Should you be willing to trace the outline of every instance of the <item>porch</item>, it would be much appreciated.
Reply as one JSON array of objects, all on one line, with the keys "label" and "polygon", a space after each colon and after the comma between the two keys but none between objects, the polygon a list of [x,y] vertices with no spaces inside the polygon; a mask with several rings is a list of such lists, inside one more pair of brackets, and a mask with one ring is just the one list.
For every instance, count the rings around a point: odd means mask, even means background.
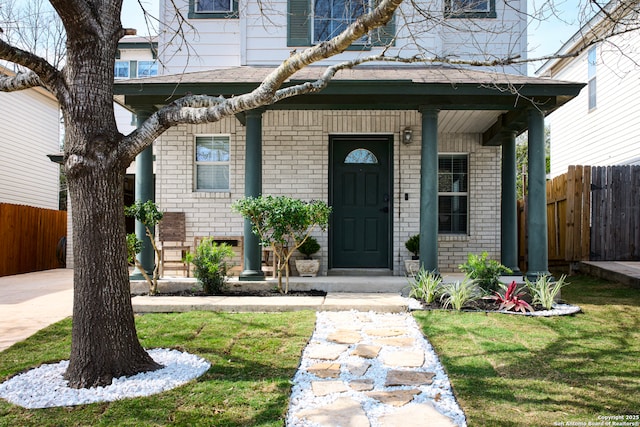
[{"label": "porch", "polygon": [[[471,252],[480,253],[489,241],[491,256],[517,272],[517,239],[515,185],[515,135],[529,128],[529,174],[530,220],[528,226],[530,259],[528,275],[535,276],[548,273],[546,230],[544,151],[544,115],[558,108],[578,93],[583,85],[517,76],[440,67],[372,67],[340,72],[323,92],[283,100],[267,107],[241,113],[218,127],[197,127],[181,129],[172,138],[172,152],[189,152],[190,136],[200,133],[228,134],[244,151],[235,154],[245,162],[234,166],[245,176],[224,196],[203,196],[193,183],[193,165],[170,166],[174,170],[187,171],[186,178],[175,178],[167,187],[178,181],[184,186],[164,198],[175,209],[182,209],[179,199],[186,192],[194,192],[183,205],[198,206],[201,219],[209,207],[207,220],[211,222],[226,209],[227,201],[244,195],[254,197],[262,194],[268,171],[265,161],[277,147],[318,152],[321,168],[316,174],[314,191],[301,198],[322,198],[335,208],[335,200],[340,196],[331,180],[344,175],[332,171],[334,137],[345,139],[384,138],[380,151],[391,178],[375,196],[379,203],[371,209],[383,212],[377,237],[376,247],[386,248],[375,267],[386,267],[399,276],[404,249],[402,242],[411,234],[418,232],[420,239],[420,263],[428,270],[441,273],[443,248],[453,254],[448,263],[450,272]],[[140,124],[153,114],[157,107],[188,93],[208,93],[229,96],[254,90],[270,71],[270,67],[237,67],[178,76],[166,76],[117,82],[115,90],[121,102],[137,113]],[[458,235],[442,234],[440,229],[438,157],[442,152],[471,156],[474,166],[469,172],[471,187],[464,200],[490,193],[497,196],[470,206],[463,230],[454,230]],[[244,236],[244,269],[240,279],[262,281],[260,245],[246,221],[243,229],[234,225],[230,231]],[[137,159],[137,200],[154,198],[150,148]],[[344,235],[332,223],[325,253],[328,268],[354,267],[368,256],[364,253],[350,257],[350,265],[342,266],[335,261],[344,259],[335,243]],[[274,131],[286,111],[314,117],[312,121],[285,122],[299,128],[314,127],[308,133],[297,138]],[[287,85],[315,80],[324,68],[310,67],[299,72]],[[353,117],[354,128],[330,120],[331,112]],[[291,191],[291,182],[274,181],[265,183],[278,191]],[[143,251],[141,259],[147,268],[153,265],[153,254]],[[477,160],[489,151],[497,156],[485,164]],[[352,237],[366,239],[366,233],[347,228]],[[299,166],[291,176],[294,182],[304,170]],[[349,220],[358,226],[364,216]],[[406,134],[411,139],[416,143],[405,145]],[[295,120],[290,113],[285,120]],[[376,151],[368,145],[366,151]]]}]

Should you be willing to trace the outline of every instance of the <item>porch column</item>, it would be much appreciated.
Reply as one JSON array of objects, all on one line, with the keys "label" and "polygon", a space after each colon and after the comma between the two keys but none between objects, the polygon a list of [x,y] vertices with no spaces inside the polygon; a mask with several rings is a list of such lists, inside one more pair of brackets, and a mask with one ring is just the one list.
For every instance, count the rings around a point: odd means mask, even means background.
[{"label": "porch column", "polygon": [[517,222],[517,198],[516,185],[517,175],[516,171],[517,167],[516,162],[516,132],[512,131],[504,135],[502,146],[502,167],[501,218],[501,263],[512,270],[514,274],[520,274],[518,263]]},{"label": "porch column", "polygon": [[[246,138],[245,161],[245,196],[256,197],[260,196],[262,192],[262,114],[265,109],[254,109],[246,112]],[[251,223],[248,219],[244,219],[244,270],[240,275],[239,280],[248,281],[253,281],[264,280],[264,275],[261,264],[262,253],[259,238],[253,232]]]},{"label": "porch column", "polygon": [[[143,203],[149,200],[155,201],[153,165],[153,148],[150,146],[136,156],[135,173],[135,200]],[[137,238],[142,241],[142,250],[136,257],[148,275],[152,276],[155,264],[155,254],[149,238],[146,234],[145,226],[140,222],[135,220],[135,233]],[[142,125],[150,116],[152,112],[148,110],[136,110],[136,122],[138,127]],[[132,279],[144,279],[137,266],[132,275]],[[150,232],[155,233],[153,227]]]},{"label": "porch column", "polygon": [[528,241],[528,266],[527,277],[531,279],[550,274],[548,270],[548,261],[546,195],[546,173],[544,127],[544,120],[543,113],[537,109],[533,108],[528,111],[528,197],[527,207],[528,211],[527,219]]},{"label": "porch column", "polygon": [[426,270],[439,274],[438,267],[438,116],[439,110],[431,109],[421,109],[422,123],[420,189],[420,266]]}]

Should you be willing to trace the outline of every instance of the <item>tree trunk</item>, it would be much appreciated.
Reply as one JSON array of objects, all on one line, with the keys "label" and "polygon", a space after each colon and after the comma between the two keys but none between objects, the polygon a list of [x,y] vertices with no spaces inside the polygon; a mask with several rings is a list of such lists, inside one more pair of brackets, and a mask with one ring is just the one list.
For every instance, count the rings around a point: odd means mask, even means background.
[{"label": "tree trunk", "polygon": [[115,51],[120,34],[114,22],[109,37],[83,32],[74,34],[73,41],[67,43],[68,54],[65,75],[68,85],[66,96],[60,97],[65,126],[65,162],[72,212],[74,271],[74,296],[72,342],[70,363],[65,376],[71,387],[83,388],[110,384],[113,378],[154,370],[160,367],[141,346],[137,338],[131,301],[127,262],[123,186],[125,171],[131,160],[130,154],[122,154],[119,148],[123,137],[117,130],[113,106],[113,75]]},{"label": "tree trunk", "polygon": [[73,217],[74,267],[74,296],[72,346],[69,366],[65,376],[73,387],[81,388],[109,384],[113,378],[132,375],[140,372],[153,370],[159,367],[140,345],[137,338],[131,301],[126,255],[123,194],[123,173],[111,171],[93,171],[84,176],[69,181]]}]

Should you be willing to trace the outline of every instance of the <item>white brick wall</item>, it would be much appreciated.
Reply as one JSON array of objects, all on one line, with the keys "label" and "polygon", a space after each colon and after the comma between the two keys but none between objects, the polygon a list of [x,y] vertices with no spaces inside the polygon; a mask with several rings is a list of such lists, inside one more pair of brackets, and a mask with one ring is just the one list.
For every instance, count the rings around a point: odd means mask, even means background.
[{"label": "white brick wall", "polygon": [[[420,141],[420,114],[415,111],[266,111],[263,116],[263,194],[287,195],[307,200],[313,199],[328,200],[329,136],[341,134],[380,134],[393,135],[395,140],[393,152],[394,192],[393,268],[396,275],[404,275],[404,260],[410,256],[403,244],[409,236],[418,232],[419,217]],[[229,210],[231,203],[244,195],[244,170],[245,128],[233,117],[218,123],[202,125],[184,125],[168,130],[157,144],[157,159],[156,200],[163,211],[185,211],[188,239],[192,241],[194,236],[211,235],[243,235],[243,218]],[[445,153],[468,153],[470,178],[469,234],[465,236],[439,236],[439,267],[442,272],[457,271],[458,264],[465,262],[468,253],[487,251],[492,258],[500,259],[500,148],[480,146],[480,134],[440,134],[439,151]],[[195,134],[230,134],[231,165],[230,192],[214,193],[195,192],[193,158]],[[328,233],[314,232],[321,246],[322,271],[326,275],[326,262],[328,258]],[[400,132],[408,125],[414,129],[412,145],[399,144]],[[404,193],[408,193],[408,200],[404,200]]]}]

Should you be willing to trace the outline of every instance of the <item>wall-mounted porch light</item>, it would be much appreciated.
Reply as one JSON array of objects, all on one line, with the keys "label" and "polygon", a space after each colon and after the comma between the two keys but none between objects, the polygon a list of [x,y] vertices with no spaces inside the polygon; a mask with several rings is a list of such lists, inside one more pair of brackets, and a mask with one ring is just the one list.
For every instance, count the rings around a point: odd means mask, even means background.
[{"label": "wall-mounted porch light", "polygon": [[402,135],[402,139],[403,143],[407,145],[411,143],[412,141],[412,129],[409,127],[407,127],[403,130]]}]

